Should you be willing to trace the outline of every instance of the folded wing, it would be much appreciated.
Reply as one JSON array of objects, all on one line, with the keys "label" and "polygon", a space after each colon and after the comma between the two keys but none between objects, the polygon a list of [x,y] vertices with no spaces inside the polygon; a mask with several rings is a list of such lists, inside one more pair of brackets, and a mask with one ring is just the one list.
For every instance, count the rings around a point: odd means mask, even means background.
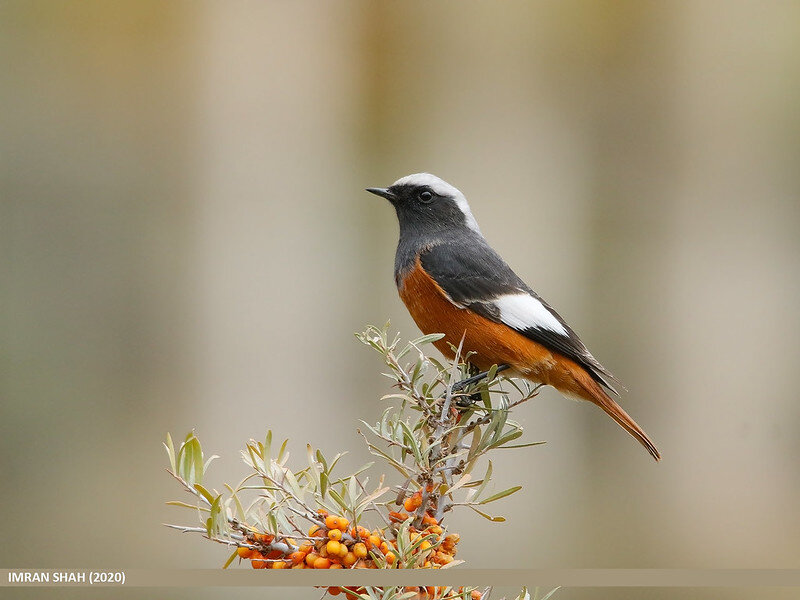
[{"label": "folded wing", "polygon": [[524,283],[482,237],[476,236],[468,244],[451,242],[437,244],[425,250],[420,257],[421,266],[440,286],[455,305],[472,311],[498,323],[502,323],[552,351],[560,354],[584,367],[593,379],[613,392],[617,393],[609,382],[617,380],[591,354],[576,334],[554,310],[528,286]]}]

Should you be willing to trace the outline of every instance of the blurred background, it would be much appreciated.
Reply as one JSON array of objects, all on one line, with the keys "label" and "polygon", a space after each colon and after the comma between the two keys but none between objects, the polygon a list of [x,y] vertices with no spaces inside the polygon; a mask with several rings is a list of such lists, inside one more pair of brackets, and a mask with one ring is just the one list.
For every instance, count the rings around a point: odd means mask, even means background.
[{"label": "blurred background", "polygon": [[[407,338],[419,334],[396,294],[392,272],[398,224],[390,206],[363,191],[417,171],[432,171],[464,191],[487,238],[525,280],[560,311],[593,351],[629,387],[622,403],[658,444],[665,458],[659,465],[596,407],[567,401],[551,390],[516,412],[529,441],[549,441],[496,462],[497,490],[519,483],[525,490],[495,506],[509,521],[501,525],[455,514],[450,527],[462,533],[459,557],[478,567],[560,567],[797,568],[800,563],[800,408],[797,383],[800,345],[800,3],[593,1],[516,3],[60,2],[6,0],[0,3],[0,499],[4,512],[0,565],[14,567],[211,568],[225,561],[225,549],[163,528],[162,522],[192,522],[193,515],[163,505],[182,494],[165,472],[164,436],[197,429],[208,454],[221,454],[211,471],[212,484],[236,480],[246,471],[237,454],[246,440],[273,429],[300,458],[308,440],[330,454],[347,448],[349,467],[368,461],[356,421],[377,419],[387,390],[378,356],[356,342],[352,333],[387,320]],[[555,595],[557,600],[616,598],[752,598],[755,590],[572,590]],[[266,597],[318,598],[314,590],[263,590]],[[223,590],[172,590],[171,597],[218,597]],[[759,598],[794,598],[797,590],[758,590]],[[151,597],[151,590],[114,590],[114,597]],[[226,597],[250,597],[253,591],[233,590]]]}]

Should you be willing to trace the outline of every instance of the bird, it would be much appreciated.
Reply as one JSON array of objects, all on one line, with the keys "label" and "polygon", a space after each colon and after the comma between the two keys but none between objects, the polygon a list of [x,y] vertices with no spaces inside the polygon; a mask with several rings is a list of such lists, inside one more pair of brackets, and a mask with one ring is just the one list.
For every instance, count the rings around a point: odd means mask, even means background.
[{"label": "bird", "polygon": [[611,396],[620,396],[611,383],[620,383],[590,352],[575,332],[557,312],[516,274],[485,239],[463,193],[442,179],[429,173],[416,173],[400,178],[387,188],[365,188],[369,192],[386,199],[394,206],[399,222],[399,239],[395,255],[394,276],[400,298],[423,334],[445,334],[433,345],[452,361],[455,357],[454,347],[462,347],[462,355],[469,353],[469,363],[484,372],[496,365],[508,369],[512,374],[538,384],[550,385],[567,397],[585,400],[598,406],[635,439],[659,462],[661,456],[653,441]]}]

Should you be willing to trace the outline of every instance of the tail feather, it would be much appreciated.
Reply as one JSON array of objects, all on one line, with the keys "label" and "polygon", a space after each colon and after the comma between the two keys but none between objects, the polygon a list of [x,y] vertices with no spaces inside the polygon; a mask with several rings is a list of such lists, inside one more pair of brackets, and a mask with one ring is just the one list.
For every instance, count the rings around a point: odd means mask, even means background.
[{"label": "tail feather", "polygon": [[656,461],[661,461],[661,455],[653,442],[641,427],[628,415],[624,409],[601,388],[599,384],[588,376],[582,368],[579,373],[573,370],[573,375],[580,386],[586,393],[583,397],[598,406],[632,436],[643,445]]}]

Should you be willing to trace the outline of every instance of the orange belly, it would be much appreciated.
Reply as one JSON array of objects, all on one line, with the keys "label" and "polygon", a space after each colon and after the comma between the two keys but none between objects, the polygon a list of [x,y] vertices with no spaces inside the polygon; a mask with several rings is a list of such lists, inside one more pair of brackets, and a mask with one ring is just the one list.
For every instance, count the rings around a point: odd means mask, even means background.
[{"label": "orange belly", "polygon": [[487,319],[468,309],[458,307],[451,302],[443,290],[424,270],[418,259],[414,269],[405,276],[399,289],[399,294],[417,325],[424,334],[443,333],[445,337],[434,344],[447,357],[452,360],[455,354],[451,347],[458,347],[463,337],[464,341],[462,353],[474,352],[469,361],[481,370],[488,370],[493,365],[508,364],[520,375],[535,382],[551,385],[564,392],[584,397],[586,392],[575,380],[575,370],[583,371],[579,365],[559,354],[551,351],[507,326]]}]

